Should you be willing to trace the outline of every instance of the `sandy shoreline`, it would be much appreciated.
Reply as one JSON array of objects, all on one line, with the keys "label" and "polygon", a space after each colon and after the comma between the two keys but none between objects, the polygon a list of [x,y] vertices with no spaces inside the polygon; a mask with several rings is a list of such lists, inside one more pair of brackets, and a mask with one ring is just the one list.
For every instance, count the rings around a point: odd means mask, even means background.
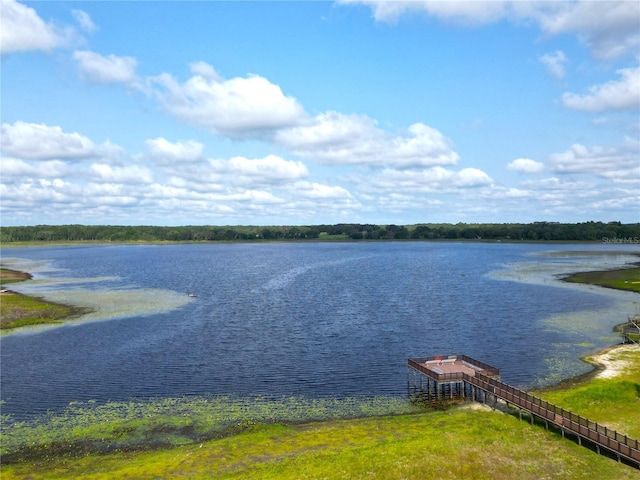
[{"label": "sandy shoreline", "polygon": [[640,351],[640,345],[634,344],[619,344],[605,349],[592,356],[587,357],[585,360],[594,365],[597,369],[593,374],[595,378],[613,378],[621,374],[627,369],[629,362],[619,356],[629,353]]}]

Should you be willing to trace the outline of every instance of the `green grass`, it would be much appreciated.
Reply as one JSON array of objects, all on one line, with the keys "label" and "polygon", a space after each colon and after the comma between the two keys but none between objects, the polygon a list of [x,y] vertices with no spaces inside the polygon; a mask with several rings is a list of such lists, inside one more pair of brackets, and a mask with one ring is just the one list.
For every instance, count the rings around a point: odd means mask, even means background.
[{"label": "green grass", "polygon": [[[7,330],[27,326],[56,323],[66,319],[86,313],[88,309],[54,303],[35,297],[18,294],[11,291],[0,295],[0,329]],[[27,273],[4,268],[0,268],[0,286],[4,287],[5,285],[30,279],[31,275]]]},{"label": "green grass", "polygon": [[603,287],[640,292],[640,268],[623,269],[608,271],[598,271],[577,273],[564,279],[566,281],[576,283],[587,283],[601,286]]},{"label": "green grass", "polygon": [[236,436],[165,450],[134,453],[91,454],[78,459],[58,457],[31,463],[4,466],[1,478],[64,479],[73,478],[96,479],[218,478],[231,479],[363,478],[384,479],[408,478],[487,479],[535,479],[546,478],[579,479],[607,478],[626,479],[637,478],[637,471],[594,453],[572,442],[499,412],[455,409],[450,411],[398,416],[372,417],[348,420],[335,420],[294,425],[272,424],[256,424]]},{"label": "green grass", "polygon": [[49,302],[35,297],[26,296],[18,294],[2,294],[0,301],[0,329],[9,329],[33,325],[57,323],[63,320],[83,313],[86,309]]}]

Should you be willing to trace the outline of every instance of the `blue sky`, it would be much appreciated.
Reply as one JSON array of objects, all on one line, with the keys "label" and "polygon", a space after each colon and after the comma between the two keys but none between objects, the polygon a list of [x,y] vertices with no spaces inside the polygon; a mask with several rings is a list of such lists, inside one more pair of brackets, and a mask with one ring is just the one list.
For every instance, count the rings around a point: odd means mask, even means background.
[{"label": "blue sky", "polygon": [[24,2],[1,0],[1,121],[0,212],[2,225],[62,224],[253,225],[302,225],[345,222],[373,224],[621,221],[640,222],[640,4],[635,1],[456,2],[349,0],[330,2],[169,2]]}]

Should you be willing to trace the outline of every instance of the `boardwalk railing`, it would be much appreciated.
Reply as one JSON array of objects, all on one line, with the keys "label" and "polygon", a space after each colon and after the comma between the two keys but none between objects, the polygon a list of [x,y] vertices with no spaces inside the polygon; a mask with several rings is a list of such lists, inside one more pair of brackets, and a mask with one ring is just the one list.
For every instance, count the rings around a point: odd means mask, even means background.
[{"label": "boardwalk railing", "polygon": [[599,447],[605,448],[620,457],[624,458],[640,468],[640,441],[621,434],[616,431],[580,416],[493,378],[478,373],[474,376],[463,373],[461,379],[465,382],[518,407],[523,409],[576,435],[580,438],[589,440]]}]

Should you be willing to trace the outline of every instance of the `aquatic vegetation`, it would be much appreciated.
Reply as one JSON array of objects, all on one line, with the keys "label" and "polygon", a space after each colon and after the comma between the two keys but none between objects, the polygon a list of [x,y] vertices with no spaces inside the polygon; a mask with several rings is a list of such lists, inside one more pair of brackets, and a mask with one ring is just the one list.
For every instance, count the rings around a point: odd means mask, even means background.
[{"label": "aquatic vegetation", "polygon": [[51,413],[29,421],[15,421],[11,415],[3,415],[0,432],[3,438],[0,454],[4,463],[56,455],[73,455],[120,450],[134,450],[181,445],[237,434],[253,424],[282,422],[295,423],[333,419],[410,413],[420,411],[418,407],[411,404],[404,398],[388,397],[317,398],[313,399],[298,397],[269,398],[263,397],[240,398],[229,396],[200,396],[192,397],[153,399],[146,401],[112,402],[102,405],[91,402],[70,404],[64,413],[57,414]]}]

